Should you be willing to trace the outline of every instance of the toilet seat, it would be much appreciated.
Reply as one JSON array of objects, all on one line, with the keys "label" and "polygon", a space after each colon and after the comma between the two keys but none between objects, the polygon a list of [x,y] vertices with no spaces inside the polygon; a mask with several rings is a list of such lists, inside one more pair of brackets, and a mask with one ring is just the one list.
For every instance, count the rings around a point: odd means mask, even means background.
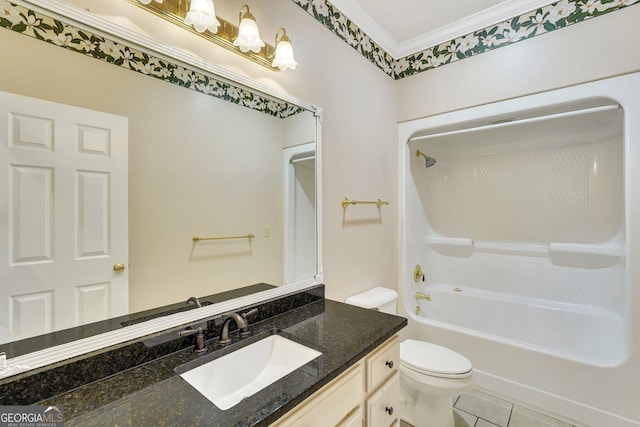
[{"label": "toilet seat", "polygon": [[472,367],[471,363],[468,359],[456,352],[444,347],[431,343],[408,339],[400,344],[400,366],[420,374],[444,378],[462,378],[470,376],[472,372]]}]

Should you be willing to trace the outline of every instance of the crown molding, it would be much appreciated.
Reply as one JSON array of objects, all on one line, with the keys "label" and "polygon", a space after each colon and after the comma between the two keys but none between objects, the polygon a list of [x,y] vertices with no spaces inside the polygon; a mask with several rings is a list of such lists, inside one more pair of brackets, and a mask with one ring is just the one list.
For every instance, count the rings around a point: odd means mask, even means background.
[{"label": "crown molding", "polygon": [[555,2],[557,0],[507,0],[495,6],[408,40],[400,42],[396,40],[382,27],[354,0],[331,0],[331,4],[346,16],[391,56],[395,59],[399,59],[428,48],[512,18]]}]

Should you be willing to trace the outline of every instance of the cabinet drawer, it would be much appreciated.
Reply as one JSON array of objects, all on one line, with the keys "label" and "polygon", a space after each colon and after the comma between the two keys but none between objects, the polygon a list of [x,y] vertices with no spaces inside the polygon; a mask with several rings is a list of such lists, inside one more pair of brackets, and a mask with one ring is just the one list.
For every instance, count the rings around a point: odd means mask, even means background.
[{"label": "cabinet drawer", "polygon": [[359,406],[349,414],[343,421],[339,423],[337,427],[363,427],[364,413],[362,406]]},{"label": "cabinet drawer", "polygon": [[375,393],[368,398],[366,402],[366,415],[368,427],[389,427],[399,418],[399,373],[396,371],[394,375]]},{"label": "cabinet drawer", "polygon": [[351,412],[362,403],[363,397],[362,387],[363,379],[363,371],[362,364],[358,363],[326,386],[307,399],[293,411],[272,425],[280,427],[288,426],[305,427],[322,427],[338,425],[342,422],[347,420]]},{"label": "cabinet drawer", "polygon": [[388,378],[398,370],[400,362],[399,341],[398,337],[394,336],[384,344],[370,356],[366,360],[367,375],[366,376],[366,391],[369,393],[373,391]]}]

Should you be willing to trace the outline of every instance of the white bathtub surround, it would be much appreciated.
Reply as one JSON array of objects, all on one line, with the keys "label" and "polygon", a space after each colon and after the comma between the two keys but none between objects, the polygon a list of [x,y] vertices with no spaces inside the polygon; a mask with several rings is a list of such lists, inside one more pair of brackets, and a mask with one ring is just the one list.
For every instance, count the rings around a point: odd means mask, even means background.
[{"label": "white bathtub surround", "polygon": [[[465,355],[472,361],[478,386],[586,425],[640,426],[640,390],[640,331],[630,326],[640,313],[640,266],[631,261],[640,257],[640,197],[631,190],[640,186],[640,110],[640,73],[624,76],[399,124],[399,287],[405,313],[410,319],[408,337],[435,342]],[[438,161],[428,169],[415,154],[417,149]],[[420,263],[426,280],[414,282],[413,269]],[[415,298],[415,291],[431,295],[431,301]]]}]

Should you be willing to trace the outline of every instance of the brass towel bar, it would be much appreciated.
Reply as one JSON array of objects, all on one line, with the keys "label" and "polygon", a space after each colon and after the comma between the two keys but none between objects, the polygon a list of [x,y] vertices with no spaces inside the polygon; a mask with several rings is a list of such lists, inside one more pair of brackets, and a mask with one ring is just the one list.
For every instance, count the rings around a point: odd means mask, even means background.
[{"label": "brass towel bar", "polygon": [[342,200],[342,207],[345,208],[349,205],[364,204],[374,204],[379,208],[383,205],[389,205],[389,201],[383,201],[379,198],[375,201],[365,201],[351,200],[346,197]]},{"label": "brass towel bar", "polygon": [[250,234],[239,236],[215,237],[199,237],[197,236],[193,237],[193,242],[197,242],[207,240],[220,240],[241,239],[252,239],[256,236],[252,233],[248,233]]}]

